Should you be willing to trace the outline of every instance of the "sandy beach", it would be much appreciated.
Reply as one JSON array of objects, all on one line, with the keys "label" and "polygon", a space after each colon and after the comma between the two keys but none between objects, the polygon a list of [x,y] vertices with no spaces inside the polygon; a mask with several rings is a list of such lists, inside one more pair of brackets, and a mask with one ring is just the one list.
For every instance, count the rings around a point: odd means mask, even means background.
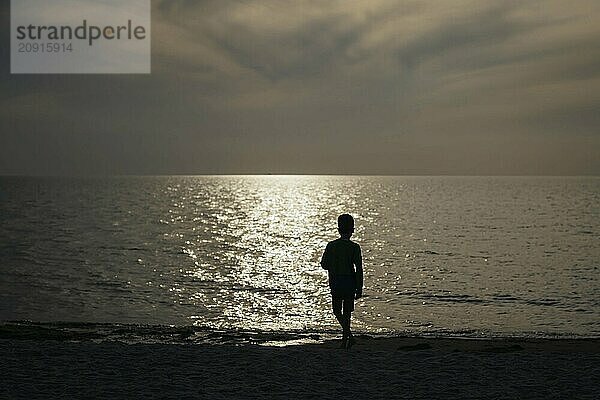
[{"label": "sandy beach", "polygon": [[[359,336],[357,345],[350,350],[338,349],[339,341],[314,334],[308,335],[278,337],[243,335],[205,334],[203,341],[186,343],[125,343],[121,341],[99,341],[62,337],[34,339],[23,330],[16,333],[5,326],[0,331],[0,397],[8,399],[33,398],[204,398],[219,399],[242,398],[270,399],[277,398],[395,398],[418,399],[453,398],[507,399],[520,398],[543,399],[595,399],[600,391],[600,339],[475,339]],[[222,339],[208,342],[207,337]]]}]

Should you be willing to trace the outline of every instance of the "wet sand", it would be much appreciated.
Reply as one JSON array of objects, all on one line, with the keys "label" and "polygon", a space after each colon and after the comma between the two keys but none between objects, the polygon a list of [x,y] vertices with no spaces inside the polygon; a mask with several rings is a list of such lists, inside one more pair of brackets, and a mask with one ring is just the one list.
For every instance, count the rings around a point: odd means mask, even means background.
[{"label": "wet sand", "polygon": [[221,343],[163,344],[51,340],[8,337],[3,334],[0,344],[0,398],[202,398],[221,399],[242,398],[271,399],[320,398],[398,398],[415,399],[454,398],[507,399],[520,398],[543,399],[596,399],[600,391],[600,341],[595,339],[502,339],[390,338],[358,337],[358,344],[350,350],[339,349],[339,340],[289,345],[295,341],[264,341],[258,344],[226,341]]}]

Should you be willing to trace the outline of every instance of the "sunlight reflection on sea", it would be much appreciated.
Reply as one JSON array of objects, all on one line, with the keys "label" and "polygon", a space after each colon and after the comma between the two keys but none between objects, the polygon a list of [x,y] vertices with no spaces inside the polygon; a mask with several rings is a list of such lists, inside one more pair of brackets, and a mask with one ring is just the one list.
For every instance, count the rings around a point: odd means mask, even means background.
[{"label": "sunlight reflection on sea", "polygon": [[365,298],[358,301],[354,323],[362,331],[424,332],[466,334],[487,331],[508,334],[537,332],[600,335],[600,291],[598,283],[600,178],[450,177],[214,176],[67,178],[1,178],[0,264],[2,268],[0,320],[27,319],[41,321],[81,321],[197,325],[221,329],[314,330],[335,328],[330,310],[326,275],[317,262],[327,242],[336,237],[336,216],[344,211],[353,214],[358,224],[354,239],[362,245],[365,264]]}]

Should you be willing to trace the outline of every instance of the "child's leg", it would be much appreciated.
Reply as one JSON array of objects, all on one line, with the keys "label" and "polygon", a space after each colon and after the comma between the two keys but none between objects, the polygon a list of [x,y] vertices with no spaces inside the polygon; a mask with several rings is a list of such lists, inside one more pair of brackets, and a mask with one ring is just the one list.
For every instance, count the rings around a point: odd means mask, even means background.
[{"label": "child's leg", "polygon": [[345,299],[343,303],[343,308],[342,319],[344,320],[345,326],[346,337],[348,338],[348,349],[355,343],[355,339],[353,337],[351,330],[351,314],[354,309],[354,298],[350,299]]},{"label": "child's leg", "polygon": [[332,304],[333,312],[336,318],[340,324],[342,328],[344,333],[344,338],[346,335],[346,327],[345,318],[342,311],[343,305],[343,300],[339,298],[333,298],[332,300]]},{"label": "child's leg", "polygon": [[347,312],[342,314],[343,325],[344,331],[346,336],[352,336],[351,327],[351,312]]}]

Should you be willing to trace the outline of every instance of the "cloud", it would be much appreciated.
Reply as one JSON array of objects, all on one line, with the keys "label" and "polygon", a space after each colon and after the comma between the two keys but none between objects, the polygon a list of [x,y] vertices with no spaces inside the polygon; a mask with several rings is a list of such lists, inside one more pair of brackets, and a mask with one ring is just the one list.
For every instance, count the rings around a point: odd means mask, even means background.
[{"label": "cloud", "polygon": [[[27,156],[15,137],[27,136],[30,144],[48,130],[58,139],[80,132],[79,146],[60,151],[87,152],[92,160],[105,159],[115,172],[264,172],[445,173],[600,173],[600,157],[586,148],[600,145],[600,121],[596,111],[600,108],[600,5],[594,1],[426,1],[207,1],[167,0],[153,2],[152,40],[153,46],[153,76],[60,76],[48,77],[0,75],[1,100],[0,129],[18,132],[0,140],[21,155],[18,160],[5,153],[5,169],[18,172]],[[74,157],[73,166],[83,162],[83,170],[102,171],[102,166],[86,164],[85,157]],[[558,162],[552,158],[568,142],[573,150]],[[89,137],[96,150],[81,150]],[[36,171],[34,159],[27,170]],[[347,154],[354,160],[349,168]]]}]

